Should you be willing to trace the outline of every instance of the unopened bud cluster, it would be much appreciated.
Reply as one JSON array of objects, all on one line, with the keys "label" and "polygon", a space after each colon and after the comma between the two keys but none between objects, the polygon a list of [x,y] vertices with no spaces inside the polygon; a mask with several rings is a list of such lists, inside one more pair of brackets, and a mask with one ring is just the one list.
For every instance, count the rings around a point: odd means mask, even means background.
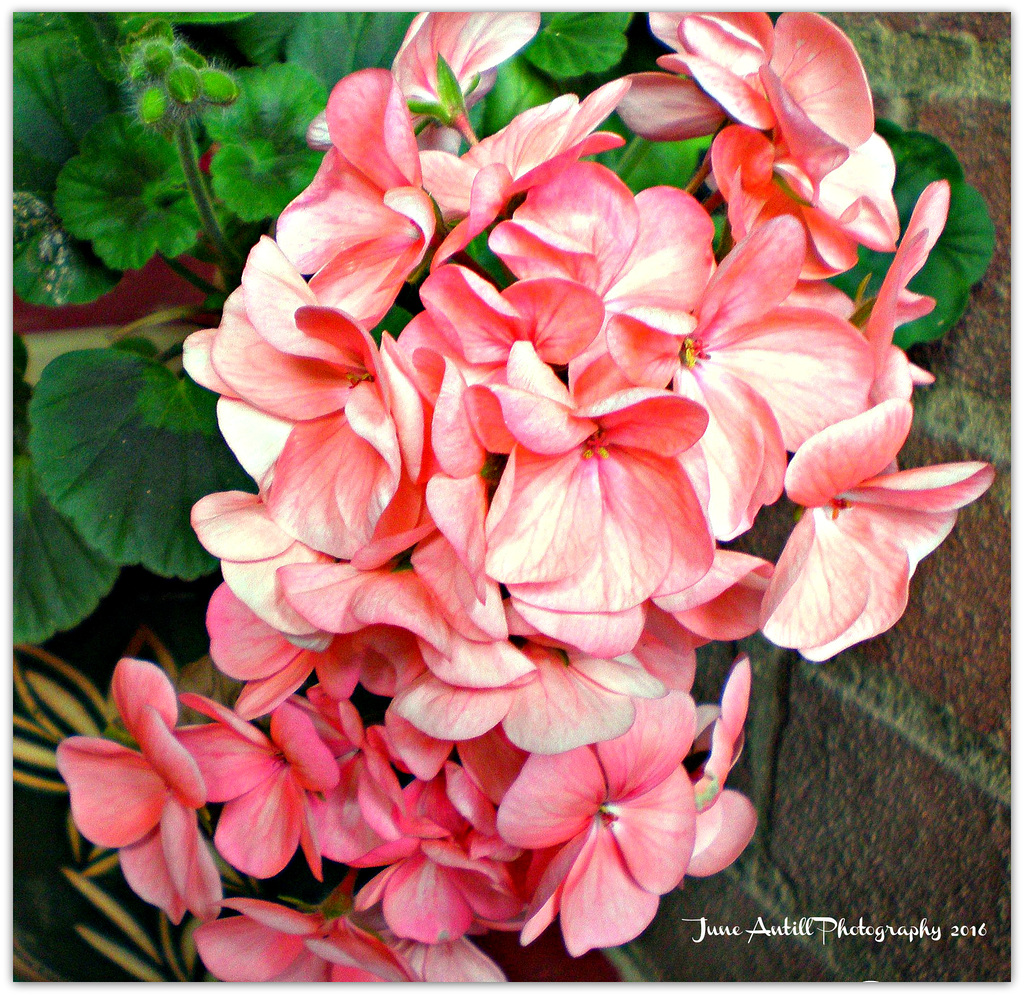
[{"label": "unopened bud cluster", "polygon": [[136,91],[136,106],[142,123],[156,127],[165,127],[198,113],[207,106],[227,106],[238,98],[238,87],[230,74],[218,68],[211,67],[205,58],[175,37],[169,25],[161,21],[156,21],[136,36],[124,52],[129,79]]}]

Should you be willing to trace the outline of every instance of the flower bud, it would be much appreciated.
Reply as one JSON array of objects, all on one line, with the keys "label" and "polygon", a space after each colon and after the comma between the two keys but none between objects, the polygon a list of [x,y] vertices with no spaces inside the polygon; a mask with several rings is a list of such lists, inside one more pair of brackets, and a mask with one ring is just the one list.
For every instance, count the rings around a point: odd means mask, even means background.
[{"label": "flower bud", "polygon": [[142,63],[150,75],[159,78],[165,74],[173,63],[173,54],[170,47],[162,42],[153,42],[145,47],[142,58]]},{"label": "flower bud", "polygon": [[177,65],[167,73],[165,80],[168,93],[176,102],[186,105],[192,104],[198,97],[200,92],[200,78],[195,69],[188,65]]},{"label": "flower bud", "polygon": [[202,95],[204,99],[213,104],[224,105],[233,103],[237,98],[239,93],[237,85],[229,74],[220,70],[212,69],[205,69],[200,74],[199,78]]},{"label": "flower bud", "polygon": [[204,69],[208,66],[204,57],[187,46],[180,45],[176,53],[179,59],[196,69]]},{"label": "flower bud", "polygon": [[164,118],[167,108],[167,101],[164,92],[158,87],[153,86],[146,89],[142,94],[139,100],[138,108],[141,119],[148,125],[155,125]]}]

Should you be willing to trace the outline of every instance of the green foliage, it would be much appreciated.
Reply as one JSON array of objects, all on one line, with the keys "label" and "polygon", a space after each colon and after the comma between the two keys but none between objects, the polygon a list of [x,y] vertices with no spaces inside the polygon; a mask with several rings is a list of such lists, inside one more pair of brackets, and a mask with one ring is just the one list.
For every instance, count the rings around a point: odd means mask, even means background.
[{"label": "green foliage", "polygon": [[412,13],[388,12],[369,13],[351,12],[308,12],[300,15],[287,36],[285,50],[287,61],[299,65],[316,76],[330,89],[344,76],[359,69],[375,67],[389,68],[414,17]]},{"label": "green foliage", "polygon": [[306,145],[305,134],[310,121],[324,108],[327,98],[326,90],[319,80],[297,66],[286,64],[240,70],[237,75],[241,97],[228,111],[207,113],[205,120],[211,139],[222,144],[210,163],[214,192],[244,221],[257,221],[276,215],[311,182],[323,156]]},{"label": "green foliage", "polygon": [[29,446],[41,487],[55,508],[70,519],[88,544],[119,565],[140,563],[156,574],[192,579],[214,570],[217,562],[199,546],[188,519],[192,505],[206,494],[222,490],[255,489],[219,435],[215,413],[216,395],[136,353],[111,349],[70,352],[49,363],[43,372],[29,408],[31,426]]},{"label": "green foliage", "polygon": [[118,30],[115,18],[111,13],[93,12],[86,13],[62,12],[59,16],[67,30],[73,35],[79,52],[103,77],[113,82],[118,79],[117,67],[119,62],[118,41]]},{"label": "green foliage", "polygon": [[[624,146],[599,154],[597,160],[616,172],[635,194],[652,186],[661,185],[685,186],[696,171],[711,143],[711,136],[674,142],[652,142],[634,135]],[[630,133],[618,116],[614,116],[602,130],[615,131],[627,137]]]},{"label": "green foliage", "polygon": [[[962,168],[952,150],[938,139],[920,132],[906,131],[891,122],[879,120],[875,127],[892,148],[897,169],[893,193],[900,218],[901,229],[905,230],[920,194],[929,183],[943,179],[950,181],[951,191],[949,215],[943,232],[922,269],[908,286],[911,291],[935,298],[936,306],[932,312],[897,329],[894,340],[901,347],[939,339],[957,322],[968,304],[970,288],[984,276],[994,251],[994,228],[984,201],[976,189],[965,181]],[[833,279],[833,283],[852,297],[865,279],[870,275],[864,296],[876,295],[894,255],[881,253],[860,247],[858,266]]]},{"label": "green foliage", "polygon": [[196,241],[200,226],[198,213],[189,195],[176,150],[168,140],[135,124],[127,115],[117,114],[100,121],[83,140],[81,153],[66,164],[58,179],[55,206],[67,229],[77,237],[91,240],[96,253],[109,266],[120,269],[141,268],[158,250],[171,258],[189,250]]},{"label": "green foliage", "polygon": [[106,267],[96,256],[87,243],[74,239],[61,225],[59,219],[43,199],[31,193],[15,192],[13,196],[13,288],[21,298],[29,303],[56,306],[89,302],[113,288],[120,275]]},{"label": "green foliage", "polygon": [[379,346],[382,338],[382,333],[386,331],[392,338],[396,338],[399,334],[412,319],[412,315],[405,309],[398,305],[394,305],[387,313],[380,323],[371,330],[370,335]]},{"label": "green foliage", "polygon": [[275,12],[267,12],[237,24],[230,25],[226,30],[241,53],[252,62],[258,65],[265,65],[283,60],[285,56],[285,44],[289,35],[303,15],[299,13]]},{"label": "green foliage", "polygon": [[554,82],[534,67],[523,55],[518,55],[500,67],[494,87],[485,99],[481,123],[483,134],[490,135],[505,127],[516,115],[529,108],[549,102],[558,96],[559,92]]},{"label": "green foliage", "polygon": [[101,599],[111,588],[118,574],[117,566],[89,547],[66,519],[54,510],[39,487],[31,460],[21,454],[14,461],[13,510],[13,575],[14,579],[13,636],[15,642],[40,643],[57,631],[70,628],[92,613]]},{"label": "green foliage", "polygon": [[619,63],[626,51],[627,41],[625,33],[633,16],[630,12],[554,12],[543,14],[541,29],[530,45],[523,51],[523,56],[539,69],[556,79],[567,79],[609,70]]},{"label": "green foliage", "polygon": [[59,15],[19,14],[14,16],[13,70],[13,94],[14,190],[48,194],[54,190],[57,176],[65,162],[77,153],[80,141],[90,128],[119,105],[118,91],[109,80],[103,78],[91,63],[79,53],[76,38],[64,25]]}]

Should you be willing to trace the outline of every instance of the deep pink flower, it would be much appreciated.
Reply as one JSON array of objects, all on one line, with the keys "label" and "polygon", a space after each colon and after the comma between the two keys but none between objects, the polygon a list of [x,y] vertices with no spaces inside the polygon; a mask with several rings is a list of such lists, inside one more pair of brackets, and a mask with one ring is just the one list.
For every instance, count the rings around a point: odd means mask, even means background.
[{"label": "deep pink flower", "polygon": [[57,748],[57,767],[68,786],[73,819],[84,836],[100,846],[119,849],[119,861],[127,882],[140,897],[164,910],[173,923],[179,923],[186,909],[203,920],[215,916],[222,894],[220,877],[207,844],[199,832],[196,811],[207,802],[207,788],[196,762],[174,732],[179,708],[172,685],[163,670],[148,662],[125,658],[116,665],[111,685],[113,697],[128,733],[141,748],[137,751],[110,740],[77,736],[66,739]]},{"label": "deep pink flower", "polygon": [[228,982],[411,982],[416,976],[405,958],[381,939],[355,923],[351,917],[351,900],[335,891],[317,912],[304,912],[259,899],[241,897],[225,900],[222,905],[241,914],[207,923],[195,932],[196,946],[204,964],[218,979]]},{"label": "deep pink flower", "polygon": [[521,941],[528,944],[559,914],[568,953],[577,956],[594,947],[621,944],[637,936],[654,919],[659,896],[678,886],[683,877],[693,849],[696,817],[693,789],[681,763],[693,740],[695,717],[693,701],[683,692],[673,692],[664,698],[638,703],[636,723],[620,738],[556,755],[532,755],[502,801],[498,815],[498,832],[513,845],[535,849],[559,847],[541,878],[529,908]]},{"label": "deep pink flower", "polygon": [[201,695],[187,694],[181,700],[216,722],[184,729],[180,735],[203,772],[211,801],[225,802],[213,840],[222,856],[243,873],[265,879],[283,870],[300,844],[315,877],[322,881],[321,850],[317,830],[317,796],[338,785],[339,771],[335,758],[317,734],[308,715],[288,702],[277,707],[271,715],[270,737],[222,705]]},{"label": "deep pink flower", "polygon": [[821,661],[858,642],[888,630],[902,615],[908,600],[909,579],[921,559],[936,548],[953,527],[958,509],[977,498],[989,487],[995,474],[990,464],[975,462],[947,464],[902,471],[895,470],[895,458],[910,430],[912,411],[910,403],[896,398],[828,428],[809,439],[794,456],[786,475],[787,494],[806,509],[783,550],[762,606],[762,632],[777,645],[797,648],[809,660]]}]

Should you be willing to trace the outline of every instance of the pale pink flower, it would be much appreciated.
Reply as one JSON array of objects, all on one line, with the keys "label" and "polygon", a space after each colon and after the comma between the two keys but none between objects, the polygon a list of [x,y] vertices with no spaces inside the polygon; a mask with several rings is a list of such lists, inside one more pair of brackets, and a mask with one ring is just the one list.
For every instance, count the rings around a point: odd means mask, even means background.
[{"label": "pale pink flower", "polygon": [[694,704],[687,694],[674,691],[664,698],[638,703],[636,723],[620,738],[556,755],[532,755],[502,801],[498,815],[498,830],[507,841],[520,847],[535,849],[558,847],[542,875],[530,905],[520,941],[530,943],[558,914],[568,953],[577,956],[594,947],[618,945],[636,937],[654,918],[660,896],[680,884],[693,850],[696,816],[693,789],[681,763],[692,742],[695,724]]},{"label": "pale pink flower", "polygon": [[129,886],[146,901],[162,908],[174,923],[180,923],[186,909],[203,920],[215,916],[222,891],[220,878],[208,845],[199,832],[196,811],[207,802],[207,788],[199,768],[174,731],[179,709],[173,688],[164,671],[148,662],[125,658],[116,665],[111,685],[113,697],[128,733],[139,746],[140,752],[110,740],[77,736],[66,739],[57,747],[57,766],[69,789],[72,816],[82,835],[99,846],[119,849],[119,862]]},{"label": "pale pink flower", "polygon": [[180,734],[203,773],[211,801],[225,802],[213,841],[223,857],[244,874],[266,879],[283,870],[300,844],[315,878],[322,881],[322,868],[316,809],[321,795],[339,783],[338,765],[305,713],[286,701],[271,714],[270,737],[224,706],[203,696],[188,693],[181,700],[197,711],[214,719],[214,723],[186,728]]},{"label": "pale pink flower", "polygon": [[799,223],[788,217],[769,221],[733,249],[711,277],[697,306],[692,328],[679,335],[624,321],[609,325],[607,336],[610,356],[632,382],[660,388],[671,382],[676,392],[706,408],[710,424],[699,445],[706,460],[710,487],[709,514],[717,536],[726,540],[749,528],[758,510],[781,495],[786,449],[796,449],[808,436],[839,419],[864,411],[873,372],[871,351],[860,334],[851,324],[825,311],[788,307],[784,302],[796,284],[803,259],[805,240]]},{"label": "pale pink flower", "polygon": [[456,940],[427,944],[398,937],[386,930],[380,934],[393,950],[404,958],[420,981],[431,983],[463,983],[503,982],[507,979],[500,967],[465,936]]},{"label": "pale pink flower", "polygon": [[847,270],[857,263],[857,245],[862,244],[881,252],[893,252],[900,224],[891,191],[895,176],[895,163],[888,145],[877,133],[848,153],[840,165],[814,179],[787,161],[778,145],[754,129],[733,124],[716,136],[711,152],[715,180],[728,206],[729,221],[734,237],[740,240],[771,219],[787,213],[802,222],[808,235],[807,253],[801,273],[802,279],[822,279]]},{"label": "pale pink flower", "polygon": [[365,69],[345,77],[334,88],[327,104],[326,119],[332,145],[310,186],[284,209],[277,223],[276,237],[286,256],[304,273],[314,274],[309,287],[324,304],[341,308],[360,322],[373,326],[387,313],[405,280],[422,261],[434,235],[435,219],[433,204],[422,188],[419,153],[406,100],[392,73],[382,69]]},{"label": "pale pink flower", "polygon": [[502,130],[472,146],[461,158],[445,151],[426,151],[421,154],[424,187],[434,197],[447,224],[457,223],[433,256],[433,269],[461,250],[494,221],[511,198],[551,178],[582,157],[620,146],[624,140],[614,133],[594,131],[612,112],[630,86],[627,80],[616,80],[596,89],[581,102],[575,95],[565,94],[546,104],[523,111]]},{"label": "pale pink flower", "polygon": [[909,580],[920,560],[935,549],[952,529],[958,509],[980,496],[990,485],[995,474],[989,463],[967,462],[896,471],[895,458],[909,433],[913,410],[907,401],[893,399],[826,429],[807,440],[794,456],[785,476],[788,496],[806,509],[780,557],[762,606],[762,632],[777,645],[796,648],[808,659],[820,661],[890,628],[901,617],[908,600]]},{"label": "pale pink flower", "polygon": [[511,348],[506,385],[491,385],[510,431],[517,441],[487,515],[487,575],[505,584],[520,601],[549,610],[575,612],[619,612],[639,605],[671,576],[680,589],[699,579],[711,565],[713,546],[702,509],[688,477],[677,457],[700,437],[708,421],[702,407],[665,391],[637,388],[579,408],[566,387],[538,357],[529,342],[518,342]]},{"label": "pale pink flower", "polygon": [[457,940],[476,923],[487,925],[506,921],[520,914],[524,902],[517,896],[505,862],[519,852],[498,841],[502,850],[490,850],[494,856],[473,856],[469,849],[475,838],[472,832],[496,838],[494,806],[468,778],[460,777],[461,768],[449,762],[440,776],[428,782],[416,780],[403,789],[404,812],[399,815],[400,836],[382,848],[363,857],[357,864],[370,867],[386,862],[390,865],[368,882],[356,896],[356,909],[363,912],[379,904],[388,926],[397,936],[429,944]]},{"label": "pale pink flower", "polygon": [[867,78],[854,46],[841,30],[819,15],[805,12],[785,12],[774,26],[765,13],[686,13],[654,12],[650,14],[651,31],[675,52],[658,58],[659,65],[684,77],[647,73],[631,77],[635,87],[623,101],[620,112],[631,129],[651,139],[680,139],[709,134],[727,117],[758,130],[772,130],[803,170],[817,179],[843,162],[847,151],[865,143],[874,129],[874,112]]}]

